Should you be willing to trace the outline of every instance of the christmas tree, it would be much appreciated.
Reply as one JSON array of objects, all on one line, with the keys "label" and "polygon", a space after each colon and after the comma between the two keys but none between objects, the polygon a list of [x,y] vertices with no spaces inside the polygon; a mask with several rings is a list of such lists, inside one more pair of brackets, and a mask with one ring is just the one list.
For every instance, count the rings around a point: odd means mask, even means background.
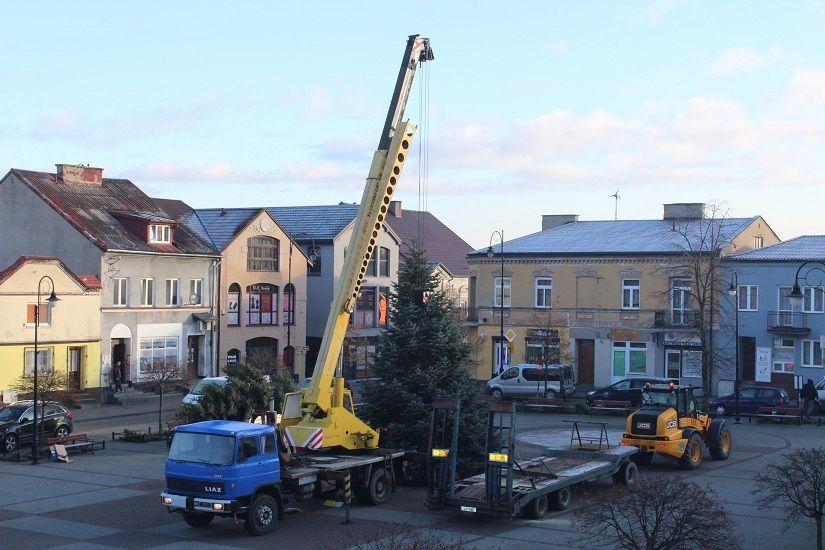
[{"label": "christmas tree", "polygon": [[381,447],[426,451],[432,403],[435,399],[446,397],[460,399],[462,415],[459,433],[458,469],[465,474],[480,468],[483,460],[486,413],[482,405],[472,400],[479,392],[468,371],[471,349],[464,329],[454,312],[454,305],[439,287],[438,280],[427,260],[423,246],[414,242],[405,261],[399,270],[398,280],[390,297],[390,327],[380,338],[377,346],[374,370],[377,380],[365,386],[364,416],[370,425],[381,430]]}]

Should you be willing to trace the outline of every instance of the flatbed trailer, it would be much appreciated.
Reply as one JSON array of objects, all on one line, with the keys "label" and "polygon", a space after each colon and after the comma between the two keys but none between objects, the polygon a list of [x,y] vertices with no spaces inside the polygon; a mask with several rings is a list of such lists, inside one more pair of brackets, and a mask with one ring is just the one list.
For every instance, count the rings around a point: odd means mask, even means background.
[{"label": "flatbed trailer", "polygon": [[[636,465],[631,459],[637,450],[631,447],[600,445],[598,449],[547,449],[538,458],[522,461],[514,459],[515,409],[512,403],[501,401],[490,401],[486,442],[487,461],[484,473],[459,480],[455,478],[457,428],[460,416],[460,404],[452,400],[441,400],[435,404],[432,417],[428,469],[428,490],[427,507],[432,510],[452,510],[492,516],[542,518],[549,508],[565,509],[570,505],[572,488],[580,484],[610,477],[617,483],[630,484],[635,482],[637,475]],[[454,431],[449,447],[443,444],[447,442],[444,431]],[[573,431],[579,429],[574,421]]]}]

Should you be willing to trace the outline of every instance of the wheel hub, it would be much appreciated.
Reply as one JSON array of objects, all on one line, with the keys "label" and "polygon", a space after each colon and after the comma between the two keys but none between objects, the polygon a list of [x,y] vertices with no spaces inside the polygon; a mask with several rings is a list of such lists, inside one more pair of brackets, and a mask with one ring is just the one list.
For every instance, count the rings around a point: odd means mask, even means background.
[{"label": "wheel hub", "polygon": [[261,506],[256,509],[255,515],[257,522],[261,525],[268,526],[272,521],[273,517],[273,513],[272,509],[268,506]]}]

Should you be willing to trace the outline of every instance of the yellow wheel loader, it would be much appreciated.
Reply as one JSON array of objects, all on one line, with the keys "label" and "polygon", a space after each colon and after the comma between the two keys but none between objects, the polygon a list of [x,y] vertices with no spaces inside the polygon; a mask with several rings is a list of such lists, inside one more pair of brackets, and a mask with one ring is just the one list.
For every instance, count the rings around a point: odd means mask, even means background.
[{"label": "yellow wheel loader", "polygon": [[725,460],[730,456],[732,445],[731,435],[724,418],[713,418],[705,412],[703,390],[689,386],[679,386],[671,383],[667,385],[648,385],[642,390],[642,407],[628,416],[621,445],[637,447],[639,451],[633,460],[642,465],[650,464],[656,454],[675,458],[683,469],[693,470],[701,466],[704,445],[715,460]]}]

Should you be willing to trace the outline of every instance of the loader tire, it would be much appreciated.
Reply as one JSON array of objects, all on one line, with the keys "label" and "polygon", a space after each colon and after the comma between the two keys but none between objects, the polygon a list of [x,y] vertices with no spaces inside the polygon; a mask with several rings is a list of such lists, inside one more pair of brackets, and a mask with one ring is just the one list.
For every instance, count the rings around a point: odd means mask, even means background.
[{"label": "loader tire", "polygon": [[702,460],[702,440],[698,432],[693,431],[687,439],[685,447],[685,451],[681,458],[679,458],[679,464],[682,469],[689,470],[694,470],[700,467]]},{"label": "loader tire", "polygon": [[716,460],[726,460],[730,456],[732,441],[730,432],[724,419],[717,418],[712,421],[708,432],[707,443],[711,456]]}]

